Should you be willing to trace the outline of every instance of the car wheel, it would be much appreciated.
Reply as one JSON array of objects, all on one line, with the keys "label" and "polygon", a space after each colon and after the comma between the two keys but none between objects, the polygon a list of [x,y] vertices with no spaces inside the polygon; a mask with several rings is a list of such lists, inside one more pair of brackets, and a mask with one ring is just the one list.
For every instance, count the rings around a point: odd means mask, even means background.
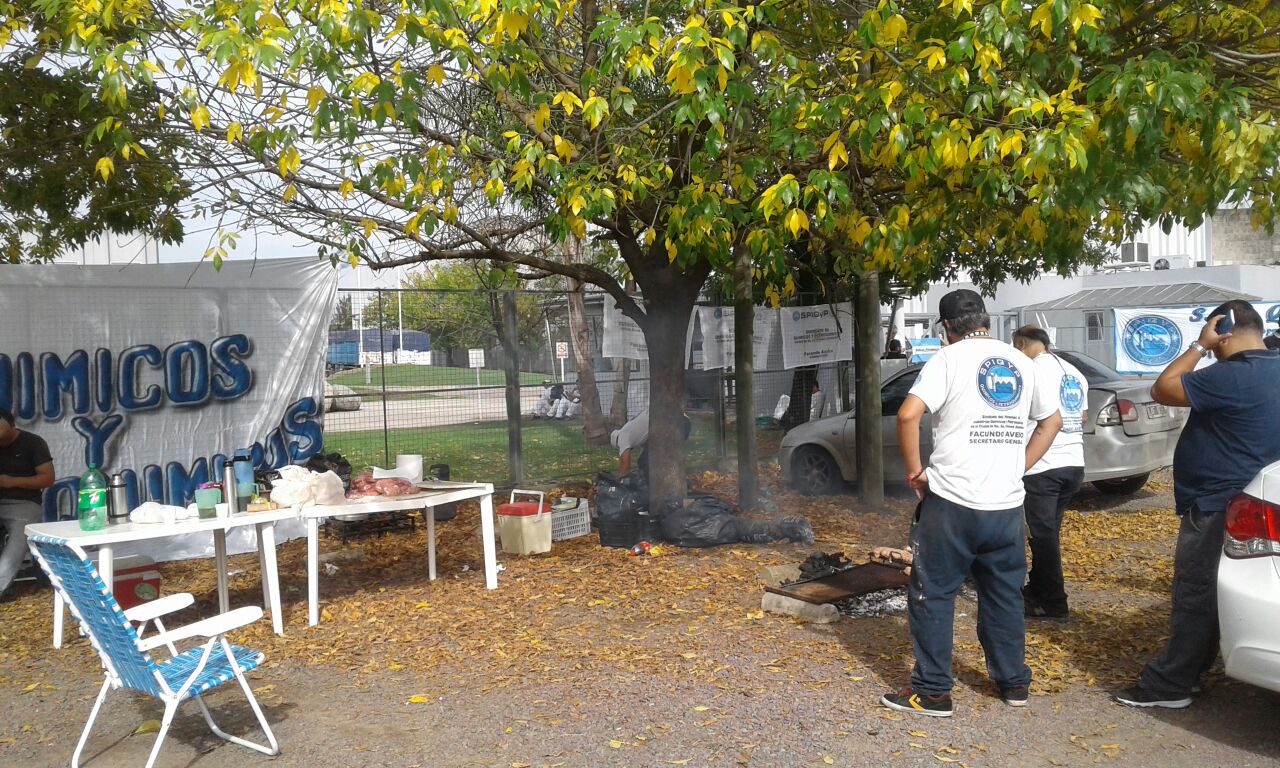
[{"label": "car wheel", "polygon": [[840,488],[843,482],[838,465],[826,450],[815,446],[806,446],[798,449],[793,458],[793,485],[804,495],[828,495],[836,493]]},{"label": "car wheel", "polygon": [[1094,481],[1093,485],[1102,493],[1110,495],[1129,495],[1137,492],[1145,486],[1149,479],[1150,473],[1123,478]]}]

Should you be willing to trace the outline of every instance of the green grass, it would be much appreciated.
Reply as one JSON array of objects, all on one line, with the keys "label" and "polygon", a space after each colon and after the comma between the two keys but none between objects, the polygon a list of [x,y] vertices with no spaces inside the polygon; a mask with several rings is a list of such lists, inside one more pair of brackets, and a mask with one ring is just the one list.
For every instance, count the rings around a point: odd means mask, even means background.
[{"label": "green grass", "polygon": [[[438,463],[450,464],[452,479],[503,483],[510,478],[507,456],[507,429],[505,420],[432,428],[391,430],[388,436],[390,443],[390,462],[385,452],[383,431],[335,432],[325,434],[325,452],[337,451],[349,460],[356,472],[370,465],[391,466],[396,454],[421,454],[427,465]],[[586,446],[582,438],[582,421],[538,421],[525,421],[522,433],[526,478],[538,480],[569,478],[592,478],[598,471],[617,469],[617,454],[608,446],[598,447]],[[708,416],[694,415],[695,427],[688,446],[689,467],[708,467],[716,457],[714,427]]]},{"label": "green grass", "polygon": [[[476,386],[477,378],[475,369],[431,366],[403,365],[390,365],[385,368],[385,382],[387,387],[434,387],[453,386],[457,387]],[[370,369],[369,384],[365,384],[365,372],[361,369],[345,371],[329,377],[328,382],[348,386],[358,391],[377,390],[382,386],[383,370],[376,365]],[[503,372],[481,369],[479,380],[481,386],[500,386],[506,383]],[[522,385],[537,385],[547,378],[555,378],[542,374],[523,372],[520,376]]]}]

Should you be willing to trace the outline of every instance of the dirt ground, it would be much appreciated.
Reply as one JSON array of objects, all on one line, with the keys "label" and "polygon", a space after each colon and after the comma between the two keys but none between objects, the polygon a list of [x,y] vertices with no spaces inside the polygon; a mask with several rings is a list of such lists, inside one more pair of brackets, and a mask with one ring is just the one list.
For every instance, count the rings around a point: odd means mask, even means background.
[{"label": "dirt ground", "polygon": [[[1085,492],[1066,521],[1064,549],[1075,615],[1067,626],[1031,624],[1027,657],[1036,677],[1029,709],[1005,708],[986,679],[969,602],[958,606],[956,716],[949,721],[905,716],[879,707],[879,694],[904,682],[911,660],[905,616],[851,619],[820,627],[761,612],[759,572],[766,566],[799,561],[816,548],[860,557],[873,544],[901,544],[911,506],[899,500],[883,512],[863,512],[851,497],[808,499],[783,492],[767,477],[779,513],[806,515],[819,535],[814,548],[789,544],[682,551],[642,559],[599,547],[593,536],[557,544],[551,556],[505,557],[498,591],[483,590],[476,509],[465,506],[457,519],[440,526],[440,581],[426,581],[424,533],[392,535],[342,546],[332,537],[321,541],[339,571],[322,579],[323,623],[306,627],[305,542],[283,544],[280,565],[285,594],[286,636],[275,638],[266,619],[233,635],[237,643],[265,651],[268,663],[249,675],[284,750],[273,759],[221,742],[208,733],[194,706],[182,707],[158,766],[440,766],[518,768],[565,766],[1079,766],[1263,766],[1280,764],[1280,696],[1216,676],[1191,709],[1180,712],[1131,710],[1110,704],[1106,692],[1130,681],[1163,638],[1176,524],[1167,477],[1124,503]],[[66,766],[102,674],[88,645],[69,629],[63,650],[50,648],[50,593],[29,588],[0,607],[0,766]],[[154,736],[133,732],[161,712],[151,700],[115,691],[85,752],[88,766],[143,765]],[[199,601],[183,618],[211,616],[216,602],[211,562],[163,565],[165,592],[191,591]],[[254,737],[252,717],[234,686],[207,697],[224,729]],[[261,598],[255,557],[234,558],[233,605],[256,604]],[[698,477],[698,485],[732,497],[733,476]]]}]

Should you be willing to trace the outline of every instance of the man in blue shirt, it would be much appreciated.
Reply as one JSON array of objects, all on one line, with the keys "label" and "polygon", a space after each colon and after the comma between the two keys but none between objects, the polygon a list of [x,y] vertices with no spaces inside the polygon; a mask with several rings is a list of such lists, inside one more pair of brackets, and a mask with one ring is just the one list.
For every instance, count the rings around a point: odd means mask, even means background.
[{"label": "man in blue shirt", "polygon": [[[1265,346],[1263,320],[1248,302],[1232,300],[1215,309],[1197,341],[1162,373],[1152,389],[1153,398],[1161,404],[1191,408],[1191,415],[1179,439],[1174,455],[1175,509],[1182,519],[1175,554],[1169,639],[1164,650],[1146,666],[1136,686],[1114,694],[1115,701],[1129,706],[1179,709],[1189,706],[1202,674],[1213,664],[1219,651],[1216,570],[1223,544],[1225,511],[1229,502],[1266,466],[1280,459],[1280,355]],[[1226,335],[1217,334],[1219,321],[1231,312],[1236,323]],[[1212,353],[1217,363],[1196,371],[1197,365]]]}]

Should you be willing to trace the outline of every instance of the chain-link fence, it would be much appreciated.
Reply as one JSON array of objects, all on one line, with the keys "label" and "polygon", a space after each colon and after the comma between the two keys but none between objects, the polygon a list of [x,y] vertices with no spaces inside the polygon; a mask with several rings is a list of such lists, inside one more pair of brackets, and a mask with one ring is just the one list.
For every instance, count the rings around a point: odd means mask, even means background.
[{"label": "chain-link fence", "polygon": [[[327,352],[325,450],[340,452],[356,466],[394,466],[396,454],[421,454],[426,465],[447,464],[451,477],[516,483],[592,477],[598,471],[617,468],[617,452],[609,445],[609,433],[648,407],[650,381],[647,362],[603,356],[606,294],[586,291],[575,298],[563,291],[493,291],[469,289],[343,289],[331,327]],[[775,455],[784,430],[817,415],[810,404],[815,381],[823,394],[822,416],[840,412],[850,387],[849,364],[841,363],[786,370],[776,353],[756,372],[754,390],[758,446],[763,460]],[[689,337],[691,369],[686,371],[685,408],[694,425],[686,447],[686,464],[691,471],[734,465],[736,449],[734,414],[736,395],[730,370],[698,371],[701,336],[695,331]],[[780,420],[772,417],[783,394],[792,402]]]}]

